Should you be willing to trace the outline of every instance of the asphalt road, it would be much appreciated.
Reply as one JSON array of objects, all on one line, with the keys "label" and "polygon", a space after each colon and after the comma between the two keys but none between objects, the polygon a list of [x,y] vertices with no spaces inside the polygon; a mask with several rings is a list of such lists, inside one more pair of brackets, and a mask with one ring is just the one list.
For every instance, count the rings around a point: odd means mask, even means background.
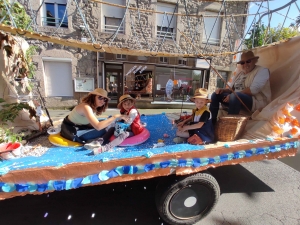
[{"label": "asphalt road", "polygon": [[[162,179],[157,177],[152,179],[81,188],[74,190],[55,192],[37,196],[29,195],[0,201],[0,224],[11,225],[63,225],[67,224],[78,225],[92,225],[96,224],[107,225],[168,225],[160,218],[155,205],[155,189],[158,182]],[[300,224],[300,207],[299,203],[300,191],[300,173],[287,165],[277,160],[262,161],[232,166],[225,166],[210,170],[211,174],[217,179],[222,193],[214,210],[205,218],[198,223],[199,225],[226,224],[236,225],[279,224],[292,225]]]}]

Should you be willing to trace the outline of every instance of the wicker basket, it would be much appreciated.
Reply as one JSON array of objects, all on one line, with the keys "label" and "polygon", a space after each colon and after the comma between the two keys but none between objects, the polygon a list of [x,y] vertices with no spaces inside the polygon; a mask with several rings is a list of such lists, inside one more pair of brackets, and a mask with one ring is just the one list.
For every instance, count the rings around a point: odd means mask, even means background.
[{"label": "wicker basket", "polygon": [[242,134],[244,130],[247,123],[248,117],[241,116],[237,115],[233,116],[228,116],[220,117],[217,123],[215,128],[215,132],[216,140],[219,141],[233,141],[239,138]]}]

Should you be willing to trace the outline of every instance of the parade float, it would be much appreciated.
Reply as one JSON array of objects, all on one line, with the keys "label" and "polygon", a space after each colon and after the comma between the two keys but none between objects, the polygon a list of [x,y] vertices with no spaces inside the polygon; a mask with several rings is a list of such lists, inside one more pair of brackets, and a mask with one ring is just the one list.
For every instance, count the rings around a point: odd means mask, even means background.
[{"label": "parade float", "polygon": [[[300,71],[299,62],[300,52],[294,50],[300,48],[300,36],[291,39],[253,50],[260,58],[259,65],[269,68],[271,75],[272,102],[260,111],[253,114],[246,121],[242,129],[233,131],[232,140],[224,140],[210,145],[174,144],[175,130],[171,121],[166,114],[141,116],[141,120],[146,124],[150,134],[149,139],[140,145],[132,146],[118,146],[111,151],[96,155],[81,146],[66,147],[52,146],[43,154],[37,157],[31,156],[18,157],[0,160],[0,200],[29,194],[36,195],[57,191],[74,189],[83,187],[135,180],[149,179],[160,176],[167,176],[157,187],[156,202],[158,210],[163,219],[172,224],[193,224],[200,220],[211,211],[217,202],[220,195],[220,188],[215,178],[207,172],[207,169],[228,165],[293,156],[298,152],[300,130],[299,126],[300,114]],[[105,49],[105,46],[98,46],[94,44],[82,43],[72,40],[64,40],[56,38],[19,30],[18,32],[28,37],[87,49],[94,51]],[[122,54],[152,55],[153,53],[123,49],[118,49],[111,47],[106,50]],[[0,29],[13,33],[18,29],[0,25]],[[155,52],[156,56],[172,56],[172,54]],[[1,51],[5,56],[6,52],[2,46]],[[229,130],[223,127],[223,133]],[[7,145],[2,147],[7,149]]]}]

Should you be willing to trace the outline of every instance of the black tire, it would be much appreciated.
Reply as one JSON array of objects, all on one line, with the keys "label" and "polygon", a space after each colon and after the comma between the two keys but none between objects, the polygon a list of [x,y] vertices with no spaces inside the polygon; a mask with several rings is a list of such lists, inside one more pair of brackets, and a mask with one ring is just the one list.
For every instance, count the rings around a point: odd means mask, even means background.
[{"label": "black tire", "polygon": [[174,225],[186,225],[195,224],[207,215],[213,208],[216,204],[219,198],[220,194],[220,189],[218,184],[214,177],[206,173],[199,173],[190,176],[179,179],[169,178],[164,182],[162,182],[158,185],[156,195],[156,205],[159,213],[162,219],[168,223]]}]

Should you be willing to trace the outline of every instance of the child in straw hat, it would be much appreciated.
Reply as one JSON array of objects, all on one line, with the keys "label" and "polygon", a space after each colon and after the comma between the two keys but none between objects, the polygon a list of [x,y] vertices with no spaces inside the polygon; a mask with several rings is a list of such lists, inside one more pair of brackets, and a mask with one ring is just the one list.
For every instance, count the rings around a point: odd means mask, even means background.
[{"label": "child in straw hat", "polygon": [[[111,127],[103,137],[103,142],[101,146],[94,148],[93,149],[94,154],[98,154],[109,150],[123,142],[127,137],[129,137],[140,134],[145,128],[142,125],[140,119],[140,115],[138,111],[135,106],[135,99],[126,93],[125,95],[122,95],[119,99],[119,103],[117,106],[120,110],[121,115],[126,115],[130,118],[126,121],[121,122],[117,122],[115,127]],[[116,137],[113,141],[109,142],[104,141],[105,140],[109,140],[112,135],[115,135]]]},{"label": "child in straw hat", "polygon": [[192,116],[177,124],[178,129],[176,133],[177,137],[172,140],[176,143],[182,143],[186,141],[190,138],[189,140],[195,138],[199,140],[197,144],[204,143],[202,144],[212,143],[214,140],[214,131],[212,122],[211,118],[211,114],[206,104],[210,101],[207,97],[208,95],[207,90],[203,88],[198,88],[200,89],[196,89],[194,95],[190,100],[194,102],[196,107],[193,111]]}]

